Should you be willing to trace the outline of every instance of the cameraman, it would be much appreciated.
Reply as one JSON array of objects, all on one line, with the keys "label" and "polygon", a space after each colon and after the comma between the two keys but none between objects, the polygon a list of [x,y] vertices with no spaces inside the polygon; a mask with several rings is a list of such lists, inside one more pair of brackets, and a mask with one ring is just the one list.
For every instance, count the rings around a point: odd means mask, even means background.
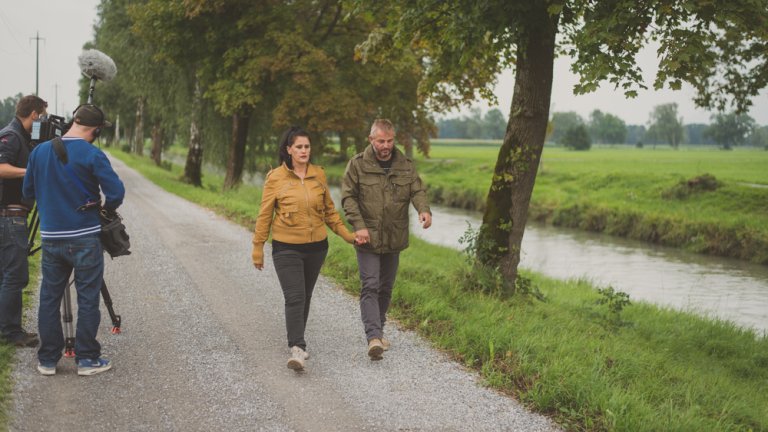
[{"label": "cameraman", "polygon": [[46,113],[47,103],[42,99],[32,94],[21,98],[16,106],[16,116],[4,129],[0,130],[0,339],[19,347],[34,347],[39,343],[37,334],[24,331],[21,326],[22,310],[22,291],[28,282],[28,247],[27,215],[35,201],[22,199],[22,184],[29,156],[32,124]]},{"label": "cameraman", "polygon": [[105,195],[104,208],[107,212],[114,212],[123,202],[125,191],[124,186],[104,153],[92,144],[104,128],[111,126],[100,109],[91,103],[79,107],[75,112],[72,126],[63,138],[38,144],[30,155],[23,187],[24,196],[36,199],[40,215],[40,231],[42,239],[42,281],[40,291],[38,321],[41,343],[38,353],[38,371],[43,375],[55,375],[56,367],[65,346],[59,309],[70,274],[73,270],[77,295],[78,313],[75,343],[75,353],[79,375],[92,375],[109,370],[112,364],[101,356],[101,347],[96,338],[100,321],[100,290],[103,282],[104,260],[99,234],[101,230],[99,215],[100,192]]}]

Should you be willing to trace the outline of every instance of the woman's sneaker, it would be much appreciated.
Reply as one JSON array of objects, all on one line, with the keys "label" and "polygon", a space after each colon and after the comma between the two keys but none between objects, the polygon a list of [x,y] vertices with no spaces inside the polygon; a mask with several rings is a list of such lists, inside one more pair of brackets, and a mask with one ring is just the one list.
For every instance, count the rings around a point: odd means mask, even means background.
[{"label": "woman's sneaker", "polygon": [[96,359],[82,359],[78,361],[78,375],[83,376],[88,376],[96,374],[110,370],[112,366],[110,361],[102,358]]},{"label": "woman's sneaker", "polygon": [[304,350],[297,346],[293,346],[291,349],[291,356],[287,363],[287,368],[297,371],[303,371],[305,364],[306,354]]}]

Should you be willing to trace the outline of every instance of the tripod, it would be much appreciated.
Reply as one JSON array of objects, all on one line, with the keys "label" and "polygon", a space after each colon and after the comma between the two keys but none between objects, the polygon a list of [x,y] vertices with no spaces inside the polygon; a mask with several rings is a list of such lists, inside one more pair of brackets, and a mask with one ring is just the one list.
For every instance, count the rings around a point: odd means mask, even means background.
[{"label": "tripod", "polygon": [[[74,279],[70,281],[65,289],[62,301],[62,314],[63,330],[65,342],[64,357],[75,357],[75,334],[73,322],[73,314],[72,309],[70,288],[75,283]],[[111,297],[108,291],[106,284],[102,278],[102,283],[100,291],[109,314],[113,326],[111,330],[111,334],[121,334],[121,316],[114,313]]]},{"label": "tripod", "polygon": [[[74,282],[74,276],[65,289],[62,301],[62,318],[65,341],[64,357],[75,357],[75,337],[70,289]],[[103,300],[109,314],[113,326],[111,330],[112,334],[121,334],[121,316],[116,314],[114,310],[112,300],[105,282],[102,277],[102,284],[100,290]],[[39,218],[36,204],[32,212],[28,245],[28,256],[32,256],[42,248],[40,246],[35,247],[35,241],[39,227]]]}]

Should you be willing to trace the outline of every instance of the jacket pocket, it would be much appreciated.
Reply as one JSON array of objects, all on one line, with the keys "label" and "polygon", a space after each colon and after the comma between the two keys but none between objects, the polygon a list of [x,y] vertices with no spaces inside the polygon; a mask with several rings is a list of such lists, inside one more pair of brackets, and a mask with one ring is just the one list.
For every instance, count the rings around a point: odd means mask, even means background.
[{"label": "jacket pocket", "polygon": [[390,250],[397,251],[403,250],[407,248],[409,244],[409,228],[407,219],[404,221],[393,221],[391,225],[388,228],[386,234],[387,242],[387,246]]},{"label": "jacket pocket", "polygon": [[393,201],[397,202],[410,201],[412,179],[411,177],[393,177],[391,181],[393,192]]},{"label": "jacket pocket", "polygon": [[278,214],[280,219],[285,225],[290,226],[295,226],[298,222],[298,214],[299,208],[298,204],[281,204],[278,210]]}]

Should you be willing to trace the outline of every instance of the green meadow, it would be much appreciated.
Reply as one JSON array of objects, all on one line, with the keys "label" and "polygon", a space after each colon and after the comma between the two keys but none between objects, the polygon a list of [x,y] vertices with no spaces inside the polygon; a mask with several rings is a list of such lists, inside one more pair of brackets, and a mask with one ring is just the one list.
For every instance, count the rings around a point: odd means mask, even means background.
[{"label": "green meadow", "polygon": [[[523,274],[540,296],[517,295],[510,298],[493,297],[475,286],[476,276],[463,254],[454,250],[432,245],[411,237],[411,247],[403,252],[393,302],[393,314],[403,326],[419,332],[438,348],[466,366],[479,372],[487,385],[511,395],[530,408],[552,417],[567,430],[592,431],[652,431],[667,430],[690,431],[768,431],[768,339],[727,323],[638,302],[625,303],[617,293],[599,291],[585,281],[559,281],[531,273]],[[117,152],[111,152],[161,187],[236,220],[248,229],[252,229],[260,202],[260,189],[244,185],[235,191],[221,192],[222,178],[206,172],[204,188],[194,188],[180,182],[181,168],[173,165],[170,170],[157,167],[148,159]],[[353,296],[360,292],[354,251],[335,236],[330,236],[331,249],[323,271]],[[421,169],[434,162],[419,162]]]},{"label": "green meadow", "polygon": [[[768,263],[768,151],[751,148],[724,151],[712,148],[686,147],[676,150],[666,147],[636,149],[625,146],[595,148],[581,152],[546,146],[540,164],[529,213],[530,218],[555,225],[576,228],[688,249],[695,252],[740,258],[760,263]],[[438,141],[432,144],[429,159],[417,154],[419,171],[429,188],[431,202],[448,206],[483,210],[500,143],[489,141]],[[330,181],[338,181],[343,174],[344,164],[326,166]],[[712,191],[703,189],[701,180],[704,175],[714,176]]]}]

